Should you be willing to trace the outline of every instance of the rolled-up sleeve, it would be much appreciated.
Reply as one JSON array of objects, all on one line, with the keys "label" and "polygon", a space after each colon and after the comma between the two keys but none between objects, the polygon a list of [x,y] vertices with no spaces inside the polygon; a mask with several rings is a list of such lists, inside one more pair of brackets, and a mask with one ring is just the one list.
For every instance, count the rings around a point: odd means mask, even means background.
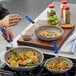
[{"label": "rolled-up sleeve", "polygon": [[6,8],[5,9],[1,3],[0,6],[0,20],[4,18],[5,16],[9,14],[9,12]]}]

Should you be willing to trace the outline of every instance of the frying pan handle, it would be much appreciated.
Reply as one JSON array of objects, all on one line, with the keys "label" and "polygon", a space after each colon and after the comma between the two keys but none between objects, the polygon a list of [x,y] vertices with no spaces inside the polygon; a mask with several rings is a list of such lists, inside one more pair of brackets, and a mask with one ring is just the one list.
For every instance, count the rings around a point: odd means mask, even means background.
[{"label": "frying pan handle", "polygon": [[58,53],[57,42],[55,41],[53,41],[54,53]]},{"label": "frying pan handle", "polygon": [[[1,30],[2,34],[3,33],[5,37],[6,39],[7,37],[6,31],[3,27]],[[8,42],[12,42],[12,41],[11,37],[8,41],[7,39]]]},{"label": "frying pan handle", "polygon": [[33,24],[35,23],[30,17],[26,16],[24,17]]}]

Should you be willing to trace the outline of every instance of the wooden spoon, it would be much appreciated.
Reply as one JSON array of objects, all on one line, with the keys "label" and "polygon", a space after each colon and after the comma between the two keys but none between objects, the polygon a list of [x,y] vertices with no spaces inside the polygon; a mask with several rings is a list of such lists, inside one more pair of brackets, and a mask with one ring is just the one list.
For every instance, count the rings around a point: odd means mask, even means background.
[{"label": "wooden spoon", "polygon": [[74,27],[74,24],[63,24],[65,25],[61,25],[58,27],[65,28],[70,28]]}]

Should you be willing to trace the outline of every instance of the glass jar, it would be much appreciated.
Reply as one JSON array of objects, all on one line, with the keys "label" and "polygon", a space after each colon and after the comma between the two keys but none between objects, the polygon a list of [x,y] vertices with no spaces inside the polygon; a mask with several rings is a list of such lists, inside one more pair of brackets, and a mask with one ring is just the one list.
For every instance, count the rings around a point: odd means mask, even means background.
[{"label": "glass jar", "polygon": [[70,15],[71,17],[70,13],[70,9],[69,11],[70,7],[69,6],[65,6],[63,12],[63,20],[65,24],[70,24]]},{"label": "glass jar", "polygon": [[47,17],[49,17],[55,15],[56,15],[56,13],[54,9],[55,6],[54,5],[50,5],[48,6]]},{"label": "glass jar", "polygon": [[64,0],[65,1],[62,1],[60,9],[60,16],[63,17],[63,10],[66,5],[67,7],[67,4],[68,2]]}]

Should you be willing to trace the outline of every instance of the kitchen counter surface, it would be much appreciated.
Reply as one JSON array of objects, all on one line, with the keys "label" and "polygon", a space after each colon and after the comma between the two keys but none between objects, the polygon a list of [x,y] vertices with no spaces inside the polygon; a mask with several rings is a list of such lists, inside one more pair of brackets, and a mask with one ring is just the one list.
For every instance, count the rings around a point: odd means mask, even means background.
[{"label": "kitchen counter surface", "polygon": [[[76,16],[75,18],[76,11],[75,10],[76,5],[75,4],[71,4],[71,2],[69,5],[71,9],[70,8],[71,14],[71,23],[74,24],[76,23],[75,20]],[[34,25],[30,24],[29,23],[28,27],[27,27],[14,39],[13,43],[15,47],[19,46],[17,45],[17,41],[21,36],[22,33],[23,35],[26,31],[27,30]],[[47,18],[47,14],[46,13],[48,9],[47,7],[36,19],[34,19],[35,22],[39,20],[46,20]],[[68,57],[69,58],[76,59],[76,50],[74,54],[67,54],[61,53],[59,52],[59,56]],[[55,55],[53,51],[51,50],[44,49],[35,47],[36,48],[40,50],[42,52],[46,54]],[[59,16],[60,11],[61,10],[57,8],[60,8],[60,4],[62,3],[58,2],[53,2],[53,3],[55,6],[56,11],[58,16]],[[76,31],[76,27],[75,30],[72,32],[75,32]],[[68,37],[69,38],[72,34]],[[3,51],[2,54],[4,54]],[[60,49],[61,49],[60,47],[59,51]],[[63,46],[63,45],[62,44],[62,46]]]}]

